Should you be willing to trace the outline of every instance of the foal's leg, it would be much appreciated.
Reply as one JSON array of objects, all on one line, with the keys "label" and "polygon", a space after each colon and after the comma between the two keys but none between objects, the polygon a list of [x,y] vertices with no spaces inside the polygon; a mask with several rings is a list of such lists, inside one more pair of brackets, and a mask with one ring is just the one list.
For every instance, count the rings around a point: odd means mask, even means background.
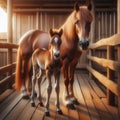
[{"label": "foal's leg", "polygon": [[32,82],[32,86],[31,99],[31,106],[33,106],[34,108],[35,104],[34,100],[35,94],[35,88],[36,78],[37,66],[35,64],[33,67],[33,71]]},{"label": "foal's leg", "polygon": [[45,111],[46,116],[50,116],[49,111],[49,101],[52,90],[51,76],[49,70],[46,70],[46,76],[48,80],[47,93],[46,103],[45,108],[46,106]]},{"label": "foal's leg", "polygon": [[41,69],[39,67],[39,73],[38,71],[39,76],[37,76],[37,83],[38,91],[37,95],[38,101],[40,106],[44,106],[42,102],[41,89],[41,83],[43,74]]},{"label": "foal's leg", "polygon": [[62,114],[62,112],[60,108],[59,96],[60,90],[59,82],[60,78],[60,71],[58,71],[58,72],[54,74],[55,80],[55,86],[56,96],[57,96],[55,104],[57,108],[57,112],[60,114]]}]

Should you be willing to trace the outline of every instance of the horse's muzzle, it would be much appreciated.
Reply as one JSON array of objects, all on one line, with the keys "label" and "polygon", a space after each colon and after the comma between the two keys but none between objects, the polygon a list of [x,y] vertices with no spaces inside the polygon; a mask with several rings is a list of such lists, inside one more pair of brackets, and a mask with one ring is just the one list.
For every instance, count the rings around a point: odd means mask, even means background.
[{"label": "horse's muzzle", "polygon": [[89,45],[89,41],[87,40],[85,41],[79,41],[79,46],[84,50],[86,50],[87,49]]}]

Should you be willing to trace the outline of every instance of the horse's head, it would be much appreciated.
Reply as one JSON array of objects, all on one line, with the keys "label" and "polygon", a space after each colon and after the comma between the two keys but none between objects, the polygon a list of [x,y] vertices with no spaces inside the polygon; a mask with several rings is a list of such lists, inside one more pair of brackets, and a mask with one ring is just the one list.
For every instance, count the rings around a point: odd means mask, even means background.
[{"label": "horse's head", "polygon": [[60,57],[60,46],[62,42],[61,38],[62,32],[63,34],[63,29],[58,30],[60,31],[56,30],[50,29],[50,33],[49,31],[51,37],[50,42],[50,48],[52,51],[54,58],[57,59]]},{"label": "horse's head", "polygon": [[88,48],[89,42],[89,34],[91,26],[91,23],[93,19],[91,12],[90,12],[92,8],[91,4],[90,4],[87,6],[79,6],[79,4],[77,3],[75,3],[74,8],[74,14],[75,12],[74,17],[74,22],[76,30],[77,36],[78,34],[79,42],[79,46],[84,50],[86,50]]}]

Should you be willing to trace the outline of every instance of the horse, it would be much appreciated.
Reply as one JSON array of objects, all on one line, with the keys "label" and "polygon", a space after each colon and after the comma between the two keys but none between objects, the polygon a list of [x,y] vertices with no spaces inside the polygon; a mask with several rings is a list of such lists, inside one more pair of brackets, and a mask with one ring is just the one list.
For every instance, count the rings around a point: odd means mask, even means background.
[{"label": "horse", "polygon": [[[41,92],[41,87],[40,85],[43,77],[45,74],[48,81],[47,91],[47,95],[45,109],[45,114],[46,116],[50,116],[49,111],[49,100],[51,95],[52,89],[52,83],[51,76],[54,75],[55,81],[55,86],[56,96],[56,101],[55,103],[57,108],[57,112],[60,114],[62,114],[62,112],[60,108],[59,97],[60,88],[59,86],[60,72],[62,64],[62,62],[60,58],[60,47],[62,40],[61,41],[61,36],[63,32],[63,31],[61,28],[60,31],[50,29],[50,37],[51,37],[49,45],[50,46],[48,50],[40,48],[38,48],[33,52],[32,57],[33,75],[32,80],[32,84],[31,101],[31,105],[34,106],[35,106],[34,100],[35,88],[36,80],[37,82],[38,91],[37,96],[40,106],[43,106]],[[38,77],[36,76],[38,73]]]},{"label": "horse", "polygon": [[[83,50],[87,50],[87,47],[88,49],[90,38],[89,40],[89,36],[92,20],[93,22],[93,17],[91,13],[92,6],[90,3],[87,5],[79,6],[78,2],[77,4],[76,2],[74,5],[74,10],[70,14],[65,22],[60,28],[60,29],[62,28],[63,29],[63,33],[61,37],[62,41],[60,48],[60,55],[62,59],[62,70],[65,88],[63,98],[64,103],[68,108],[72,109],[76,108],[74,106],[74,104],[78,104],[78,102],[74,94],[73,88],[74,80],[74,76],[75,68],[81,55]],[[27,57],[30,54],[26,54]],[[25,65],[27,69],[29,67]],[[26,40],[23,41],[27,41],[27,38]],[[33,41],[33,39],[30,40]],[[31,43],[32,42],[28,43],[31,44]]]}]

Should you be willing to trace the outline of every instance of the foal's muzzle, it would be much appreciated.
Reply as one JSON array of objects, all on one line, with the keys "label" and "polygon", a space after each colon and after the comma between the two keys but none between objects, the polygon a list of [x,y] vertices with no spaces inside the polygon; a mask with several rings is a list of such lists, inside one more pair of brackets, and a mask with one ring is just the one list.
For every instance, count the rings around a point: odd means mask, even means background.
[{"label": "foal's muzzle", "polygon": [[79,41],[79,46],[84,50],[86,50],[87,49],[89,45],[89,41],[87,40],[83,41]]},{"label": "foal's muzzle", "polygon": [[55,51],[54,54],[55,58],[58,58],[60,55],[60,51]]}]

